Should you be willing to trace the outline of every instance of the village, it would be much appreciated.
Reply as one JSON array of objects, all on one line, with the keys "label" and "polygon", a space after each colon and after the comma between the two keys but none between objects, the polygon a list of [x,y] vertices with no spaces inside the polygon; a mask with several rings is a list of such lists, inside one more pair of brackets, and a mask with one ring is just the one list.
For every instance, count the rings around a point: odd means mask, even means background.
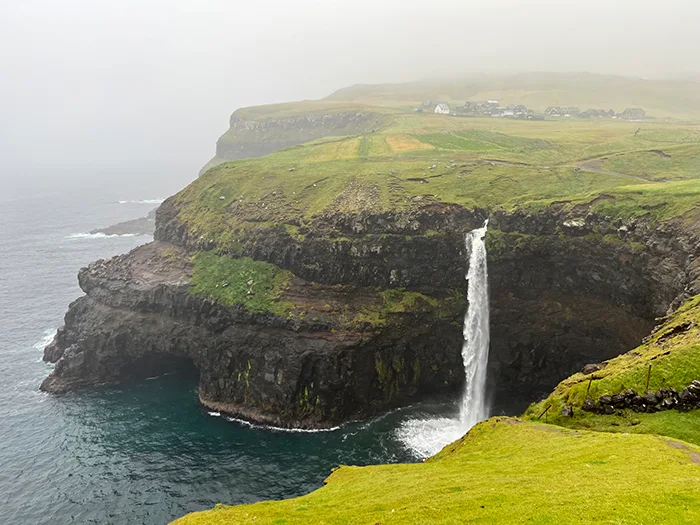
[{"label": "village", "polygon": [[616,119],[635,122],[639,122],[647,118],[645,110],[638,108],[628,108],[618,114],[612,109],[589,109],[582,111],[577,107],[564,107],[554,106],[548,107],[543,113],[537,113],[523,104],[502,106],[496,99],[476,102],[468,101],[452,110],[447,102],[424,101],[415,111],[421,114],[425,112],[463,117],[476,117],[505,118],[535,121],[542,121],[548,119],[570,118],[591,119],[595,118]]}]

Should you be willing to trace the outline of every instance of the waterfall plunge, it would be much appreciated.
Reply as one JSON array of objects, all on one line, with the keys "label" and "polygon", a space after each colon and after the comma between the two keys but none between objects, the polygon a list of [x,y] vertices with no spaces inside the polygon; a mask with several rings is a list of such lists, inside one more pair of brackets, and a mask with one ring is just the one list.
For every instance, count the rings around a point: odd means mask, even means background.
[{"label": "waterfall plunge", "polygon": [[469,429],[482,420],[488,418],[485,396],[486,371],[488,362],[489,342],[489,310],[487,256],[485,244],[485,237],[488,223],[488,219],[482,228],[477,229],[467,234],[466,240],[467,248],[470,252],[469,268],[466,277],[468,281],[468,308],[465,316],[463,330],[464,340],[462,351],[466,382],[465,391],[462,400],[460,419],[464,428]]},{"label": "waterfall plunge", "polygon": [[413,419],[403,422],[398,432],[399,439],[418,456],[427,457],[439,452],[444,446],[460,438],[478,422],[488,417],[485,396],[485,387],[489,345],[489,314],[487,258],[485,239],[488,223],[488,219],[482,227],[467,233],[465,241],[469,256],[469,267],[466,277],[468,281],[468,308],[464,318],[462,354],[466,381],[458,418],[431,418]]}]

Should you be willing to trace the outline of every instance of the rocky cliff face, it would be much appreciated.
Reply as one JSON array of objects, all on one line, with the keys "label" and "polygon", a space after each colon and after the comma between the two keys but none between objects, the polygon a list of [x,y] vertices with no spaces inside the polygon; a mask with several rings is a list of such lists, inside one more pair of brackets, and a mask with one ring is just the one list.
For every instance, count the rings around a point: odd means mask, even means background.
[{"label": "rocky cliff face", "polygon": [[[467,254],[464,245],[464,233],[482,224],[487,212],[432,202],[401,213],[325,214],[291,233],[285,227],[265,224],[248,230],[233,256],[266,261],[295,275],[282,299],[293,305],[288,315],[253,313],[242,306],[228,306],[192,293],[192,253],[214,247],[205,237],[192,233],[180,219],[176,200],[168,199],[157,212],[156,241],[110,261],[99,261],[80,271],[80,285],[87,294],[71,305],[63,328],[45,352],[45,359],[58,364],[41,388],[55,393],[94,384],[118,382],[137,373],[189,363],[200,371],[199,397],[204,405],[239,417],[280,426],[322,427],[365,416],[430,394],[449,393],[460,388],[463,378],[460,352]],[[566,213],[553,207],[538,214],[494,212],[490,217],[488,242],[492,317],[492,337],[489,381],[496,406],[504,401],[528,403],[584,364],[607,359],[635,346],[650,330],[655,319],[687,294],[699,292],[696,258],[700,243],[689,220],[652,225],[646,220],[611,221],[580,208]],[[382,290],[393,290],[412,298],[399,308],[377,300]]]},{"label": "rocky cliff face", "polygon": [[205,406],[234,416],[278,426],[325,427],[407,402],[419,394],[449,392],[461,383],[459,352],[434,353],[434,347],[444,347],[460,336],[459,313],[465,305],[456,303],[440,317],[426,311],[420,315],[402,311],[390,316],[383,330],[361,323],[351,326],[338,321],[367,310],[373,299],[373,290],[353,290],[352,299],[347,291],[294,279],[283,297],[303,309],[303,315],[284,318],[268,313],[252,313],[240,306],[229,307],[190,293],[192,269],[188,252],[167,242],[156,241],[108,261],[98,261],[80,271],[79,282],[86,295],[71,305],[63,327],[45,351],[45,360],[58,363],[53,373],[41,384],[44,391],[59,393],[95,384],[114,383],[137,376],[151,375],[189,364],[200,371],[199,396]]},{"label": "rocky cliff face", "polygon": [[368,132],[380,125],[382,116],[368,111],[344,111],[326,112],[288,117],[252,119],[242,116],[239,110],[230,117],[230,128],[217,142],[215,158],[221,161],[264,156],[275,151],[325,137],[334,136],[355,135]]}]

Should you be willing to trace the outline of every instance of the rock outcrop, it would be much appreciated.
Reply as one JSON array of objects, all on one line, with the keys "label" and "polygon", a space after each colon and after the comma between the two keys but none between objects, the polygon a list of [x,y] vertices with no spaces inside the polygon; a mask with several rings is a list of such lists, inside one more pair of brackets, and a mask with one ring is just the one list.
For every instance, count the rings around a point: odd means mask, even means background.
[{"label": "rock outcrop", "polygon": [[155,228],[155,209],[147,214],[147,216],[131,220],[120,222],[105,228],[98,228],[90,231],[90,234],[119,235],[153,235]]},{"label": "rock outcrop", "polygon": [[183,248],[158,240],[108,261],[98,261],[80,271],[79,282],[86,295],[71,304],[63,327],[45,351],[45,360],[57,363],[54,372],[42,383],[42,390],[59,393],[90,385],[115,383],[130,378],[161,373],[187,364],[200,370],[199,396],[203,405],[232,416],[284,427],[326,427],[405,403],[420,394],[450,392],[462,382],[459,351],[435,352],[434,347],[446,347],[460,335],[459,314],[465,306],[460,302],[437,318],[427,311],[421,315],[404,312],[388,315],[387,326],[380,330],[361,322],[343,324],[340,319],[354,319],[373,307],[374,290],[353,290],[352,296],[337,287],[317,285],[295,278],[282,299],[295,302],[296,314],[284,318],[268,313],[253,313],[241,306],[227,306],[191,293],[192,268],[189,255]]},{"label": "rock outcrop", "polygon": [[612,395],[603,395],[596,401],[589,398],[583,403],[582,410],[594,413],[611,415],[623,410],[629,409],[635,412],[643,412],[652,413],[665,410],[676,409],[680,411],[689,411],[700,407],[700,381],[694,380],[680,392],[673,388],[661,388],[655,392],[650,390],[643,394],[638,393],[631,389]]}]

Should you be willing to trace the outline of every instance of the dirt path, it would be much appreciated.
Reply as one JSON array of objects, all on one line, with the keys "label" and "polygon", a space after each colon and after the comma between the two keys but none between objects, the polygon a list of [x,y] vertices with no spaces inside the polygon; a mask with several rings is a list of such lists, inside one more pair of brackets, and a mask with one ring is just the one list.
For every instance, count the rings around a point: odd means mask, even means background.
[{"label": "dirt path", "polygon": [[618,177],[641,181],[649,183],[652,182],[661,182],[659,181],[655,181],[636,176],[624,174],[616,172],[609,171],[602,169],[602,161],[598,160],[591,160],[578,164],[576,167],[582,170],[599,174]]}]

